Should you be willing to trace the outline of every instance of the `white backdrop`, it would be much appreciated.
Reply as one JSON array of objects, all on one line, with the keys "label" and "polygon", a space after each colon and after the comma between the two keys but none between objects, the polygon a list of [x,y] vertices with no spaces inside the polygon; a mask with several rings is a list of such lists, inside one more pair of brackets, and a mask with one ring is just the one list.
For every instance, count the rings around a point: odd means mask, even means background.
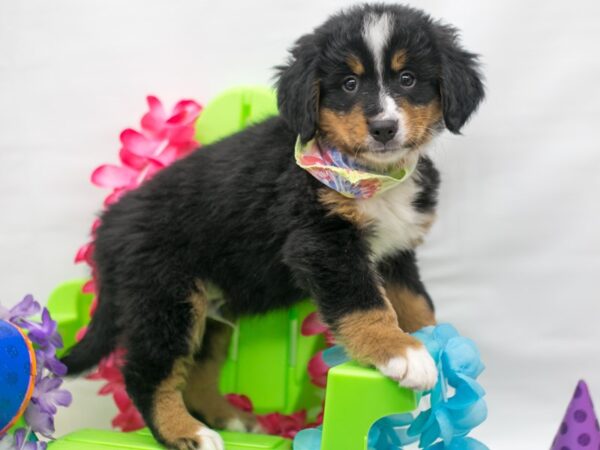
[{"label": "white backdrop", "polygon": [[[437,303],[441,320],[451,322],[477,341],[489,368],[482,379],[489,393],[490,418],[476,435],[494,449],[528,450],[548,448],[578,378],[586,377],[600,405],[600,310],[598,294],[600,270],[600,175],[600,146],[596,140],[600,119],[600,25],[600,3],[596,0],[525,2],[514,0],[498,2],[424,0],[412,3],[461,28],[467,48],[483,54],[489,98],[461,137],[443,136],[432,151],[443,174],[440,217],[420,255],[425,279]],[[78,246],[85,241],[88,227],[105,193],[89,184],[89,173],[97,164],[116,160],[119,131],[135,124],[145,109],[144,96],[152,92],[170,103],[188,96],[204,103],[224,88],[240,84],[270,83],[273,66],[281,62],[292,41],[348,2],[341,0],[164,1],[124,0],[0,0],[0,301],[10,305],[30,291],[43,301],[57,283],[86,273],[71,262]],[[97,385],[81,381],[71,383],[76,403],[58,417],[58,434],[83,426],[107,427],[114,411],[111,401],[94,396]]]}]

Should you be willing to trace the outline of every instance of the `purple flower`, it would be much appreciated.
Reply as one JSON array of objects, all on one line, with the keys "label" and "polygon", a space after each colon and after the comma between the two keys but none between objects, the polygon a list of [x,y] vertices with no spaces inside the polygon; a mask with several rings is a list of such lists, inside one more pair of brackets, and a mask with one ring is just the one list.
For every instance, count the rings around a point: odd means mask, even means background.
[{"label": "purple flower", "polygon": [[39,381],[36,385],[32,397],[32,403],[37,403],[43,412],[55,415],[57,411],[56,405],[63,406],[69,406],[72,400],[72,397],[69,391],[58,388],[62,385],[63,379],[47,376]]},{"label": "purple flower", "polygon": [[26,431],[23,427],[15,432],[15,442],[17,449],[24,450],[46,450],[47,444],[46,442],[24,442],[26,438]]},{"label": "purple flower", "polygon": [[40,380],[42,376],[43,369],[47,369],[51,371],[54,375],[58,376],[62,376],[66,375],[67,371],[67,367],[55,357],[56,349],[51,346],[49,346],[43,349],[39,349],[35,350],[37,365],[37,374],[36,381]]},{"label": "purple flower", "polygon": [[53,414],[43,411],[39,404],[31,401],[25,410],[24,417],[27,423],[32,429],[34,432],[39,433],[45,437],[52,438],[52,434],[55,432]]},{"label": "purple flower", "polygon": [[0,438],[0,450],[47,450],[47,442],[24,442],[27,436],[26,429],[21,428],[15,431],[14,435],[7,434]]},{"label": "purple flower", "polygon": [[55,348],[62,348],[63,344],[62,339],[57,331],[57,323],[51,319],[49,312],[45,307],[42,313],[42,323],[28,322],[22,325],[29,331],[28,335],[31,341],[42,346],[51,346]]},{"label": "purple flower", "polygon": [[0,319],[13,322],[18,325],[21,320],[36,314],[41,310],[40,304],[34,300],[33,295],[26,295],[22,301],[9,310],[0,305]]},{"label": "purple flower", "polygon": [[[0,305],[0,319],[8,320],[19,327],[27,330],[29,339],[35,344],[35,356],[37,364],[37,369],[34,392],[24,414],[25,421],[29,426],[29,430],[47,437],[51,438],[54,431],[54,416],[57,412],[57,406],[70,406],[72,399],[71,394],[66,390],[60,388],[63,380],[59,377],[66,374],[68,368],[56,358],[56,348],[62,348],[63,342],[57,330],[57,323],[52,319],[47,308],[42,308],[29,294],[18,304],[9,310]],[[14,436],[0,438],[0,450],[46,450],[46,443],[41,442],[26,442],[25,429],[19,429]],[[41,322],[29,320],[30,316],[37,314],[42,310]]]}]

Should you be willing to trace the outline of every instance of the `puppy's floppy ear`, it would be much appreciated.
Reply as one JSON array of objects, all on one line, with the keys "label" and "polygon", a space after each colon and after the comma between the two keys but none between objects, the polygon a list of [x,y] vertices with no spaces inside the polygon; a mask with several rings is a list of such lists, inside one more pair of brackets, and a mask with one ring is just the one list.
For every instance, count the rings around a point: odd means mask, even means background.
[{"label": "puppy's floppy ear", "polygon": [[317,48],[315,36],[311,34],[300,37],[291,51],[292,56],[286,65],[278,66],[278,79],[277,83],[279,112],[293,130],[300,135],[302,142],[306,142],[314,136],[317,128],[319,85],[317,74]]},{"label": "puppy's floppy ear", "polygon": [[441,58],[441,72],[440,87],[444,121],[448,130],[457,134],[484,98],[484,88],[477,55],[466,51],[461,47],[458,41],[458,33],[455,28],[439,23],[435,25],[439,50]]}]

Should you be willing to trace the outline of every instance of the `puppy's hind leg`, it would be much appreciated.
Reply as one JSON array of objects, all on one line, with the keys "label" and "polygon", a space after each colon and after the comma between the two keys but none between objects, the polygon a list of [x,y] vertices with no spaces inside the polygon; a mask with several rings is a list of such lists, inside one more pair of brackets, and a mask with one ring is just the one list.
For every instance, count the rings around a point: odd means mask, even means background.
[{"label": "puppy's hind leg", "polygon": [[188,382],[184,394],[184,399],[187,406],[193,415],[203,418],[209,424],[218,429],[224,429],[232,431],[251,432],[257,432],[262,431],[254,415],[232,406],[220,392],[218,386],[220,369],[224,362],[232,334],[232,330],[230,326],[221,322],[209,319],[207,325],[201,350],[196,354],[193,368],[191,369]]},{"label": "puppy's hind leg", "polygon": [[173,292],[146,292],[148,296],[148,307],[144,309],[143,317],[132,325],[127,344],[127,361],[123,371],[128,392],[156,439],[172,450],[224,450],[224,444],[219,434],[191,416],[184,403],[183,394],[193,362],[193,356],[200,346],[206,323],[207,302],[205,294],[199,290],[182,297],[176,294],[177,289],[172,289]]}]

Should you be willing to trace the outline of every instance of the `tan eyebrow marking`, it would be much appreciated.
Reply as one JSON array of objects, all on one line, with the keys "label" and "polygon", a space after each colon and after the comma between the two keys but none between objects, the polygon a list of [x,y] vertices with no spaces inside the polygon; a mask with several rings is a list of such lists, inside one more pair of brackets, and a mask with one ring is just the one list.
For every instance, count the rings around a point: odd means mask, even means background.
[{"label": "tan eyebrow marking", "polygon": [[391,66],[392,70],[397,71],[399,71],[405,66],[407,57],[406,52],[406,50],[402,49],[401,50],[397,50],[393,55],[391,61]]},{"label": "tan eyebrow marking", "polygon": [[346,62],[352,71],[357,75],[363,75],[365,71],[364,65],[362,63],[359,58],[354,55],[350,55],[346,60]]}]

